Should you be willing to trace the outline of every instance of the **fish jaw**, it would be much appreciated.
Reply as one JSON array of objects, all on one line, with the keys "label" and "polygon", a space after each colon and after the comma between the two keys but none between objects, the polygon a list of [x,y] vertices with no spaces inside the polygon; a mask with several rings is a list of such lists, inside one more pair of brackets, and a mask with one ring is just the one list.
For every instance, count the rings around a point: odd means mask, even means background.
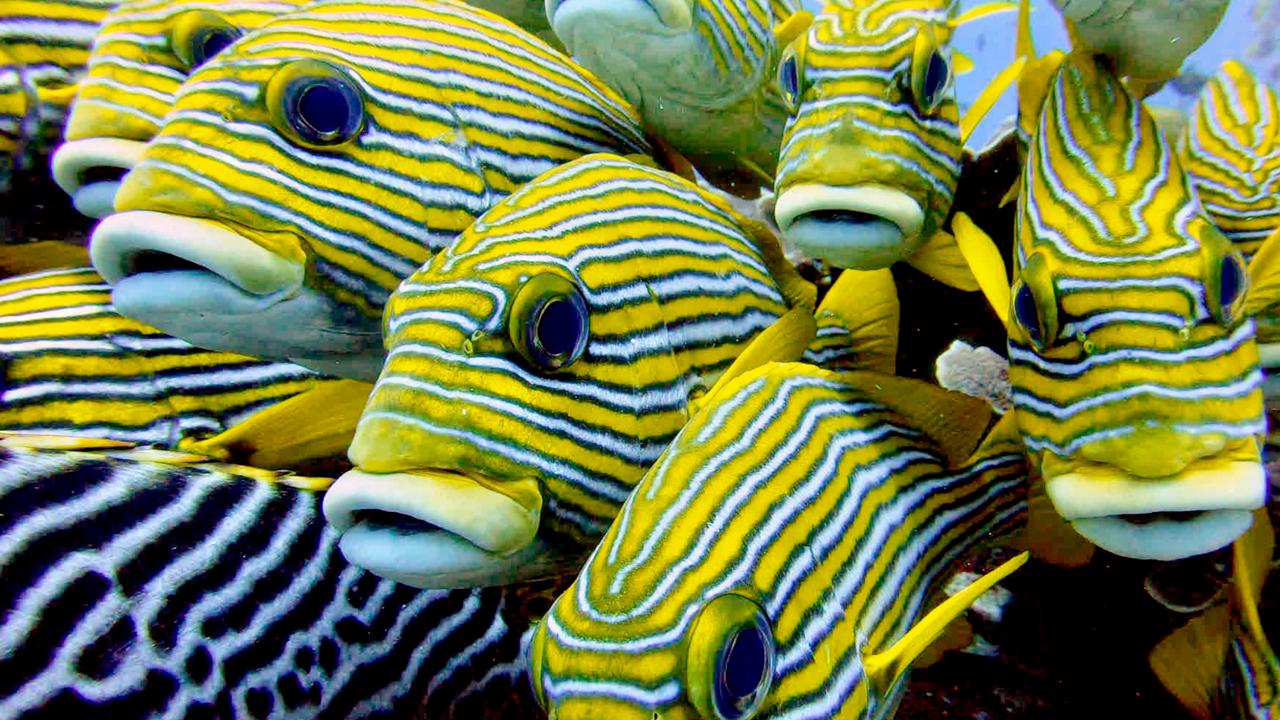
[{"label": "fish jaw", "polygon": [[146,210],[131,210],[111,215],[98,224],[91,237],[90,255],[96,270],[113,286],[112,300],[118,312],[202,347],[257,357],[287,359],[314,370],[359,380],[375,380],[384,358],[378,321],[363,316],[305,285],[305,262],[267,249],[220,221]]},{"label": "fish jaw", "polygon": [[[1139,477],[1111,465],[1092,463],[1059,469],[1044,468],[1047,493],[1057,512],[1080,534],[1109,552],[1137,559],[1173,560],[1211,552],[1231,543],[1251,526],[1252,511],[1265,505],[1268,487],[1265,471],[1255,452],[1252,459],[1238,453],[1198,460],[1164,477]],[[1186,519],[1159,515],[1164,513],[1191,513]]]},{"label": "fish jaw", "polygon": [[507,583],[545,574],[548,549],[537,537],[543,499],[533,479],[500,482],[447,470],[417,470],[376,474],[358,468],[342,475],[326,492],[323,511],[330,525],[341,534],[340,547],[348,561],[383,577],[420,588],[448,588]]},{"label": "fish jaw", "polygon": [[98,218],[104,217],[113,211],[115,198],[125,174],[138,164],[146,145],[143,141],[113,137],[94,137],[67,141],[60,145],[51,158],[52,175],[60,188],[70,196],[77,211],[89,217]]},{"label": "fish jaw", "polygon": [[925,218],[924,210],[916,200],[902,191],[878,185],[836,186],[821,184],[802,184],[786,188],[776,199],[775,218],[784,236],[807,254],[840,267],[864,270],[885,268],[909,255],[923,243],[922,230]]}]

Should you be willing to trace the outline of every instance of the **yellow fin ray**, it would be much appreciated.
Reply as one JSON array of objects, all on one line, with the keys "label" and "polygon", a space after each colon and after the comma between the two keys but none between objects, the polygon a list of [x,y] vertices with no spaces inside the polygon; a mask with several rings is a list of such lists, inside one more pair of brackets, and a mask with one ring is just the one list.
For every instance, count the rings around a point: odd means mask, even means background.
[{"label": "yellow fin ray", "polygon": [[937,640],[924,649],[912,665],[915,669],[924,668],[942,660],[947,652],[966,648],[973,643],[974,633],[972,626],[964,617],[958,617],[948,624]]},{"label": "yellow fin ray", "polygon": [[801,10],[796,12],[774,28],[773,32],[777,46],[783,48],[790,44],[808,29],[814,19],[814,14],[806,10]]},{"label": "yellow fin ray", "polygon": [[265,468],[294,467],[306,462],[344,456],[372,388],[372,384],[351,380],[324,382],[312,389],[283,401],[253,415],[243,422],[220,434],[203,440],[181,444],[180,449],[223,459],[233,456],[251,465]]},{"label": "yellow fin ray", "polygon": [[966,292],[976,291],[980,289],[980,284],[955,239],[950,233],[939,230],[927,240],[925,244],[904,260],[911,266],[947,285]]},{"label": "yellow fin ray", "polygon": [[993,241],[965,213],[961,212],[955,215],[952,221],[952,228],[956,242],[979,286],[1001,321],[1008,325],[1008,314],[1010,306],[1010,287],[1003,259]]},{"label": "yellow fin ray", "polygon": [[896,285],[889,269],[865,271],[843,270],[817,310],[817,321],[820,325],[832,320],[847,331],[850,336],[841,339],[850,346],[853,362],[851,366],[837,369],[866,369],[891,375],[895,372],[899,330],[900,308]]},{"label": "yellow fin ray", "polygon": [[1254,315],[1280,300],[1280,228],[1276,228],[1262,243],[1251,259],[1248,266],[1249,286],[1244,306],[1244,314]]},{"label": "yellow fin ray", "polygon": [[960,122],[961,144],[965,144],[981,121],[990,111],[1000,97],[1020,76],[1027,62],[1027,58],[1020,57],[1002,70],[982,91],[966,111]]},{"label": "yellow fin ray", "polygon": [[1151,652],[1148,658],[1150,667],[1163,686],[1195,717],[1204,720],[1211,718],[1213,701],[1226,660],[1230,634],[1230,613],[1227,605],[1215,605],[1166,637]]},{"label": "yellow fin ray", "polygon": [[705,406],[735,378],[771,362],[793,362],[798,361],[816,333],[816,327],[812,311],[802,307],[796,307],[789,311],[753,339],[732,364],[723,372],[712,386],[702,397],[693,399],[689,402],[690,416]]},{"label": "yellow fin ray", "polygon": [[1270,568],[1275,546],[1274,531],[1265,507],[1254,510],[1254,520],[1249,530],[1233,543],[1233,592],[1240,616],[1255,647],[1275,665],[1275,658],[1263,629],[1257,605],[1268,572]]},{"label": "yellow fin ray", "polygon": [[954,29],[969,23],[997,14],[1019,10],[1018,4],[1013,2],[991,2],[973,7],[948,21],[949,28]]},{"label": "yellow fin ray", "polygon": [[41,433],[31,433],[12,431],[2,431],[0,435],[0,447],[45,450],[62,450],[91,452],[96,451],[130,449],[138,447],[136,443],[108,439]]},{"label": "yellow fin ray", "polygon": [[1022,566],[1030,555],[1024,552],[976,580],[963,590],[943,602],[931,611],[890,647],[882,651],[864,657],[864,671],[872,690],[883,698],[921,652],[935,641],[953,619],[958,617],[984,593]]},{"label": "yellow fin ray", "polygon": [[82,245],[54,240],[48,240],[28,243],[0,245],[0,278],[12,277],[52,269],[87,267],[91,264],[87,247]]},{"label": "yellow fin ray", "polygon": [[973,71],[976,67],[976,63],[964,53],[956,50],[952,50],[952,63],[955,74],[960,75],[964,75]]}]

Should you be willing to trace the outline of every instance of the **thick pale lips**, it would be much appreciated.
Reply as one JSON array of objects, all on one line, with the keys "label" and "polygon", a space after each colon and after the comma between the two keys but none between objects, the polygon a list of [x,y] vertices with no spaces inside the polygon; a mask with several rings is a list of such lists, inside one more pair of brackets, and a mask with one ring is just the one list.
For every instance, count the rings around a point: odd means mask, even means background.
[{"label": "thick pale lips", "polygon": [[1268,485],[1263,467],[1256,461],[1216,460],[1199,461],[1177,476],[1162,478],[1135,478],[1109,468],[1080,469],[1047,479],[1047,492],[1057,511],[1082,535],[1104,549],[1123,556],[1144,559],[1170,560],[1211,552],[1229,544],[1246,531],[1252,523],[1252,511],[1265,505]]},{"label": "thick pale lips", "polygon": [[[627,12],[634,12],[633,8],[647,8],[646,12],[653,12],[663,24],[672,30],[686,30],[692,26],[692,8],[689,0],[609,0],[605,3],[593,3],[588,0],[546,0],[545,7],[547,17],[551,19],[554,26],[567,20],[558,15],[567,5],[571,12],[583,6],[595,4],[597,11],[606,10],[613,14],[621,14]],[[563,31],[557,27],[557,35]]]},{"label": "thick pale lips", "polygon": [[792,186],[777,196],[775,218],[785,237],[807,254],[840,267],[865,270],[884,268],[905,258],[915,244],[923,226],[924,216],[919,203],[901,191],[874,185],[844,187],[809,184]]},{"label": "thick pale lips", "polygon": [[55,182],[70,196],[77,210],[87,216],[97,218],[108,216],[114,210],[114,200],[124,175],[137,164],[147,143],[120,138],[101,137],[66,141],[58,147],[51,159],[51,169]]}]

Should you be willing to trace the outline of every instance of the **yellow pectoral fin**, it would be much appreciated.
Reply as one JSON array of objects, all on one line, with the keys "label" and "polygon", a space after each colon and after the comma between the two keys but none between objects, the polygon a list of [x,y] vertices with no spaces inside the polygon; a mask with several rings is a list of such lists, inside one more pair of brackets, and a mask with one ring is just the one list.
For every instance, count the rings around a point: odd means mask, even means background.
[{"label": "yellow pectoral fin", "polygon": [[46,270],[66,268],[86,267],[90,265],[88,249],[83,245],[66,242],[50,240],[0,246],[0,279]]},{"label": "yellow pectoral fin", "polygon": [[775,27],[773,33],[777,47],[784,48],[807,30],[814,20],[814,16],[810,11],[800,10]]},{"label": "yellow pectoral fin", "polygon": [[974,633],[972,626],[965,618],[959,617],[948,624],[943,632],[936,641],[924,649],[913,664],[916,669],[924,668],[942,660],[948,651],[964,649],[973,643]]},{"label": "yellow pectoral fin", "polygon": [[1244,306],[1245,315],[1254,315],[1280,300],[1280,228],[1276,228],[1262,243],[1251,259],[1248,266],[1249,286]]},{"label": "yellow pectoral fin", "polygon": [[890,647],[885,650],[864,657],[864,672],[873,691],[883,697],[918,656],[941,635],[951,621],[958,617],[985,592],[1018,569],[1027,561],[1029,554],[1024,552],[983,576],[955,595],[949,598],[931,611]]},{"label": "yellow pectoral fin", "polygon": [[993,241],[964,213],[957,213],[952,220],[952,228],[956,242],[980,288],[987,298],[996,314],[1007,327],[1010,304],[1010,286],[1003,259]]},{"label": "yellow pectoral fin", "polygon": [[107,439],[82,437],[66,435],[5,431],[0,433],[0,447],[32,449],[83,451],[87,452],[129,449],[137,447],[136,443]]},{"label": "yellow pectoral fin", "polygon": [[1212,717],[1212,706],[1225,665],[1230,636],[1230,613],[1227,605],[1215,605],[1166,637],[1150,652],[1148,659],[1150,667],[1163,686],[1195,717],[1206,720]]},{"label": "yellow pectoral fin", "polygon": [[951,50],[953,71],[958,75],[964,75],[973,71],[976,67],[976,63],[965,54],[957,50]]},{"label": "yellow pectoral fin", "polygon": [[1000,72],[983,90],[970,106],[960,122],[961,143],[965,144],[971,136],[974,130],[995,104],[1000,97],[1020,76],[1027,62],[1026,58],[1020,57]]},{"label": "yellow pectoral fin", "polygon": [[789,311],[755,338],[703,396],[690,401],[690,415],[695,414],[705,406],[735,378],[770,362],[793,362],[798,360],[815,335],[816,327],[812,312],[801,306]]},{"label": "yellow pectoral fin", "polygon": [[849,343],[852,349],[853,366],[841,369],[864,369],[889,374],[895,373],[899,330],[900,306],[893,276],[888,269],[866,271],[844,270],[825,297],[817,312],[817,321],[821,324],[835,323],[849,332]]},{"label": "yellow pectoral fin", "polygon": [[1020,190],[1020,181],[1015,180],[1011,187],[1001,199],[998,206],[1002,208],[1006,206],[1009,203],[1017,200]]},{"label": "yellow pectoral fin", "polygon": [[942,454],[949,467],[958,467],[973,455],[986,436],[994,411],[986,401],[946,389],[918,379],[869,373],[846,376],[845,381],[891,408],[906,421],[907,425],[930,439]]},{"label": "yellow pectoral fin", "polygon": [[948,21],[948,25],[954,29],[974,21],[1000,13],[1016,11],[1020,8],[1016,2],[992,2],[973,7],[960,15]]},{"label": "yellow pectoral fin", "polygon": [[373,385],[353,380],[323,381],[313,388],[267,408],[221,434],[204,440],[181,444],[181,449],[263,468],[292,468],[306,463],[344,457]]},{"label": "yellow pectoral fin", "polygon": [[1257,605],[1268,572],[1271,566],[1275,545],[1274,532],[1266,507],[1254,510],[1253,525],[1233,543],[1233,594],[1240,616],[1255,646],[1268,656],[1274,657],[1262,627]]},{"label": "yellow pectoral fin", "polygon": [[979,283],[954,237],[949,233],[939,230],[919,249],[906,259],[907,263],[924,273],[950,286],[963,291],[972,292],[980,289]]}]

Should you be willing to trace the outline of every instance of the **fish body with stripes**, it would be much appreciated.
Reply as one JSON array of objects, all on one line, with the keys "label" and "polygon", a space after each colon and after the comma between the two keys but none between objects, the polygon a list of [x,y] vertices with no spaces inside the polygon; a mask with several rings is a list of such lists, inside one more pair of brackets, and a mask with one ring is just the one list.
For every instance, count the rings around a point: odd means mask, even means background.
[{"label": "fish body with stripes", "polygon": [[0,442],[0,604],[0,717],[61,718],[87,713],[116,718],[490,718],[532,718],[538,716],[519,649],[532,617],[543,613],[557,587],[538,585],[470,591],[420,591],[377,577],[345,562],[323,517],[317,479],[207,462],[177,453],[115,448],[65,450],[13,446],[11,436]]},{"label": "fish body with stripes", "polygon": [[587,549],[601,536],[631,489],[688,419],[691,405],[742,352],[749,342],[791,312],[812,322],[813,291],[783,259],[775,238],[732,211],[719,196],[666,172],[604,154],[576,160],[535,180],[502,201],[398,288],[385,316],[388,360],[358,426],[348,455],[357,468],[339,478],[326,497],[326,516],[343,534],[342,547],[351,561],[411,584],[494,583],[515,566],[563,542]]},{"label": "fish body with stripes", "polygon": [[116,194],[116,211],[93,231],[91,253],[95,267],[114,285],[113,300],[121,312],[201,346],[262,357],[284,357],[319,370],[358,379],[374,379],[384,360],[379,318],[394,287],[510,191],[551,168],[593,151],[644,152],[648,149],[634,111],[590,74],[508,21],[461,3],[380,0],[375,3],[318,2],[264,25],[191,75],[160,130]]},{"label": "fish body with stripes", "polygon": [[560,596],[534,634],[530,663],[535,695],[554,718],[743,718],[888,718],[894,714],[911,662],[964,607],[1025,558],[1017,559],[924,616],[958,558],[1020,525],[1026,518],[1027,465],[1015,427],[1005,420],[980,444],[991,412],[984,402],[911,380],[867,373],[837,374],[801,363],[769,363],[720,385],[636,488],[575,582]]},{"label": "fish body with stripes", "polygon": [[180,86],[193,71],[248,31],[281,14],[303,5],[305,0],[129,0],[120,4],[103,20],[67,120],[64,138],[50,161],[54,179],[71,198],[77,210],[93,218],[110,214],[121,177],[136,163],[146,142],[158,132]]},{"label": "fish body with stripes", "polygon": [[[1276,277],[1258,279],[1234,246],[1205,215],[1175,152],[1149,113],[1099,56],[1078,52],[1054,60],[1039,102],[1023,97],[1023,108],[1034,108],[1029,147],[1018,196],[1012,288],[992,246],[989,263],[974,270],[1008,327],[1013,411],[1056,510],[1082,536],[1111,552],[1136,558],[1175,559],[1212,551],[1232,542],[1251,525],[1253,512],[1267,501],[1267,481],[1259,454],[1265,428],[1258,352],[1250,312],[1256,296],[1275,295]],[[953,223],[963,247],[986,237],[960,214]],[[1019,89],[1024,95],[1036,91],[1029,83]]]},{"label": "fish body with stripes", "polygon": [[[198,449],[206,453],[285,468],[330,457],[340,458],[355,426],[352,418],[342,427],[341,403],[346,405],[346,418],[358,417],[368,385],[322,377],[297,365],[202,350],[116,313],[110,304],[110,287],[91,268],[71,268],[41,272],[0,281],[0,361],[3,365],[4,385],[0,392],[0,430],[108,439],[166,448]],[[310,427],[289,427],[285,415],[313,402],[329,413],[328,419],[309,418]],[[317,437],[301,438],[326,425],[337,425],[327,443],[313,444]]]},{"label": "fish body with stripes", "polygon": [[11,172],[28,168],[35,155],[49,151],[60,136],[68,107],[88,59],[90,47],[101,20],[118,0],[7,0],[0,12],[0,192],[7,189]]},{"label": "fish body with stripes", "polygon": [[790,113],[782,143],[775,185],[777,224],[788,240],[806,253],[841,267],[864,269],[884,268],[904,259],[947,283],[973,291],[972,281],[954,276],[932,259],[952,245],[942,226],[951,209],[959,177],[965,136],[1011,79],[1010,70],[1000,74],[962,122],[955,97],[954,78],[963,60],[949,48],[954,28],[971,19],[1009,8],[1008,4],[992,3],[958,18],[951,0],[841,0],[829,3],[804,34],[787,47],[778,65],[778,82]]},{"label": "fish body with stripes", "polygon": [[[1240,62],[1228,59],[1202,89],[1178,141],[1179,156],[1205,211],[1218,227],[1242,252],[1246,261],[1251,261],[1266,239],[1280,232],[1280,97],[1275,90],[1260,81]],[[1267,347],[1280,340],[1280,312],[1273,308],[1254,317],[1265,366],[1275,366],[1275,347]]]},{"label": "fish body with stripes", "polygon": [[113,286],[113,302],[122,313],[205,347],[270,358],[287,358],[320,371],[360,379],[375,379],[384,359],[379,321],[390,291],[488,208],[538,174],[592,151],[648,152],[635,112],[605,85],[542,42],[499,17],[456,2],[379,0],[372,2],[321,1],[265,24],[201,67],[183,86],[170,114],[116,194],[115,212],[96,227],[90,244],[94,266]]},{"label": "fish body with stripes", "polygon": [[613,0],[547,0],[546,12],[557,35],[576,59],[607,82],[639,110],[648,129],[690,160],[714,184],[730,187],[740,186],[746,194],[758,194],[758,188],[771,183],[786,117],[774,70],[785,37],[774,33],[782,27],[793,27],[807,15],[798,0],[659,0],[652,2],[617,2]]}]

